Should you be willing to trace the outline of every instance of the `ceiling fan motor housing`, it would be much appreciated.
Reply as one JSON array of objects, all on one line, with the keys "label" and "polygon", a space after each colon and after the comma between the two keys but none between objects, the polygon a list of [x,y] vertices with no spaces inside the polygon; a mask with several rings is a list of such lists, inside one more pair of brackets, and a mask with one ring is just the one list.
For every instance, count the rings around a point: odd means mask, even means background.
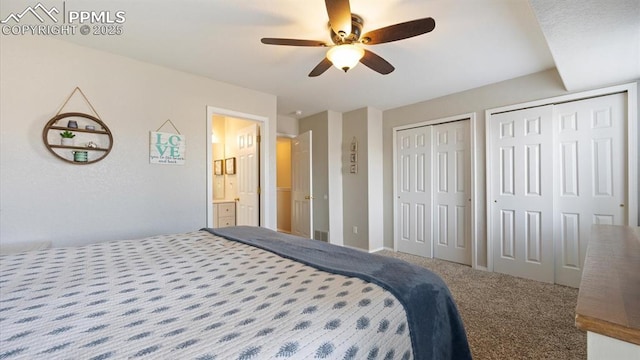
[{"label": "ceiling fan motor housing", "polygon": [[331,25],[329,22],[329,27],[331,34],[331,38],[333,42],[337,45],[346,44],[350,44],[358,41],[362,33],[363,20],[360,16],[355,14],[351,14],[352,23],[351,32],[349,35],[343,34],[339,34],[335,33],[331,27]]}]

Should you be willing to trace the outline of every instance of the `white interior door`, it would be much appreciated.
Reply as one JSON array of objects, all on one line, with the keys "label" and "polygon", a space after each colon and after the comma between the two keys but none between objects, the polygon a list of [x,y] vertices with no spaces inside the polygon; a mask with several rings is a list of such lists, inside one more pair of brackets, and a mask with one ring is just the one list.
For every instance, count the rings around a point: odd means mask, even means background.
[{"label": "white interior door", "polygon": [[553,153],[552,105],[544,106],[492,115],[490,119],[490,133],[487,138],[491,146],[491,152],[486,156],[491,156],[492,165],[488,175],[492,198],[488,199],[491,203],[491,241],[493,245],[493,259],[494,271],[546,282],[554,282],[553,213]]},{"label": "white interior door", "polygon": [[626,224],[626,209],[625,204],[627,184],[625,166],[627,160],[625,130],[626,126],[625,101],[626,97],[623,93],[561,104],[554,107],[554,125],[558,132],[555,159],[557,159],[555,167],[557,176],[556,189],[554,238],[556,239],[556,282],[568,286],[579,287],[582,269],[593,224],[606,224],[621,225]]},{"label": "white interior door", "polygon": [[238,186],[237,197],[237,207],[236,211],[237,221],[237,225],[242,225],[259,226],[259,139],[259,129],[258,124],[253,124],[238,131],[236,136],[238,148],[236,170]]},{"label": "white interior door", "polygon": [[470,151],[469,147],[470,139],[470,120],[466,120],[440,124],[433,126],[433,150],[434,155],[433,166],[434,199],[433,220],[434,257],[467,265],[471,265],[471,213],[470,206],[471,202],[470,189]]},{"label": "white interior door", "polygon": [[312,132],[308,131],[292,139],[291,153],[292,165],[291,171],[292,173],[292,209],[291,229],[293,234],[307,238],[312,238],[313,224],[313,206],[312,183]]},{"label": "white interior door", "polygon": [[397,187],[395,237],[398,251],[425,257],[432,257],[432,243],[431,239],[432,233],[431,221],[432,217],[432,200],[431,191],[432,183],[430,174],[431,166],[431,146],[432,126],[424,126],[416,128],[397,131],[396,145]]}]

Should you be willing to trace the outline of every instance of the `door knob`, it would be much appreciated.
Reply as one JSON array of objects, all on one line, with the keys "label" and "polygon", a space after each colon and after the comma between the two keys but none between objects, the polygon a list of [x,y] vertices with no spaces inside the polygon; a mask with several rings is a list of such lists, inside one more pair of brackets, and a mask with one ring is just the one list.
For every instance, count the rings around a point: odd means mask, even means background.
[{"label": "door knob", "polygon": [[313,199],[313,197],[309,195],[308,195],[304,197],[306,198],[304,199],[308,200]]},{"label": "door knob", "polygon": [[240,198],[235,198],[234,200],[237,202],[241,201],[240,200]]}]

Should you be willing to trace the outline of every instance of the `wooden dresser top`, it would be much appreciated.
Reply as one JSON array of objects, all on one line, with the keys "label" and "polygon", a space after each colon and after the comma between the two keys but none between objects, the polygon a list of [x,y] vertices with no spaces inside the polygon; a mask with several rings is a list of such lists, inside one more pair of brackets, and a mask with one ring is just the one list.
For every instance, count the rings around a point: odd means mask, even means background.
[{"label": "wooden dresser top", "polygon": [[640,345],[640,228],[623,226],[607,225],[594,225],[586,256],[578,297],[576,312],[576,326],[580,329],[597,333],[621,340]]}]

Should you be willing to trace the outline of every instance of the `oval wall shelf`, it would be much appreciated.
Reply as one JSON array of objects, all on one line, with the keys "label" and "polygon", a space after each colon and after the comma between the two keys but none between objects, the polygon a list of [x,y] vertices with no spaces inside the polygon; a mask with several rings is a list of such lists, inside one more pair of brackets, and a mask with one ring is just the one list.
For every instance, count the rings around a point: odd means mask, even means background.
[{"label": "oval wall shelf", "polygon": [[[42,137],[45,145],[50,152],[63,161],[77,165],[84,165],[97,162],[105,158],[111,151],[113,144],[113,137],[111,132],[104,122],[98,118],[89,114],[73,112],[59,114],[50,119],[43,129]],[[69,131],[75,134],[73,145],[62,144],[60,133],[65,131]],[[65,124],[58,124],[62,119],[67,119],[76,123],[77,127],[69,127],[68,122]]]}]

